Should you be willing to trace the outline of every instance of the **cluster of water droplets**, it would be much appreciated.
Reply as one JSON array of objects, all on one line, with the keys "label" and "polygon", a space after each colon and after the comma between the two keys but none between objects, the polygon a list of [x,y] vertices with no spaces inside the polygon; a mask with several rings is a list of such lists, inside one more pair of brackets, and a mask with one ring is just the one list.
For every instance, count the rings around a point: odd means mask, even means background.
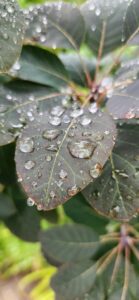
[{"label": "cluster of water droplets", "polygon": [[[10,0],[4,0],[6,1],[1,1],[0,6],[0,17],[1,21],[0,36],[1,43],[0,44],[0,68],[2,69],[6,69],[11,63],[11,61],[6,57],[9,56],[9,58],[11,53],[11,59],[12,61],[12,55],[13,57],[14,62],[16,58],[15,54],[17,57],[20,52],[22,41],[24,37],[24,22],[23,17],[21,11],[20,11],[16,1],[14,0],[8,1]],[[10,49],[9,47],[8,45],[10,45]],[[8,52],[6,52],[9,51],[9,55]]]}]

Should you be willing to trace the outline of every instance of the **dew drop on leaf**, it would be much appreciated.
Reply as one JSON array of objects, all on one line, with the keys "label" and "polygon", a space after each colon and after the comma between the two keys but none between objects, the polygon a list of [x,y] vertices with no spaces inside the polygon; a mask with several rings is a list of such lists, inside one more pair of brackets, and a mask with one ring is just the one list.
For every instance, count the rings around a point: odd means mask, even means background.
[{"label": "dew drop on leaf", "polygon": [[30,160],[26,162],[25,165],[24,165],[26,170],[30,170],[35,167],[35,162]]},{"label": "dew drop on leaf", "polygon": [[42,137],[46,139],[51,141],[52,140],[56,139],[62,132],[61,130],[56,129],[54,130],[45,130],[42,135]]},{"label": "dew drop on leaf", "polygon": [[35,204],[33,199],[32,198],[28,198],[27,201],[27,205],[31,207],[31,206],[35,206],[33,205]]},{"label": "dew drop on leaf", "polygon": [[83,159],[88,159],[92,156],[95,149],[96,148],[96,144],[94,142],[94,145],[91,141],[87,140],[78,140],[80,141],[76,141],[70,142],[68,144],[68,148],[71,155],[76,158]]},{"label": "dew drop on leaf", "polygon": [[33,151],[34,149],[34,143],[33,139],[29,138],[24,138],[20,141],[19,146],[19,148],[21,152],[25,153],[29,153]]}]

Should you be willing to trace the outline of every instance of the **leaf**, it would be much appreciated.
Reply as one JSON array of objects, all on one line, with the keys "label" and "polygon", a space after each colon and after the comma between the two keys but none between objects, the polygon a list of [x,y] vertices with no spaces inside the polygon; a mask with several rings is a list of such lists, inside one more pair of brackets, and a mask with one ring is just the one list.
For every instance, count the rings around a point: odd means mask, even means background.
[{"label": "leaf", "polygon": [[56,227],[54,228],[41,233],[40,239],[42,246],[42,250],[44,254],[45,255],[53,259],[54,259],[60,263],[64,262],[73,261],[85,260],[87,258],[91,258],[95,252],[96,252],[99,245],[98,237],[96,233],[91,229],[90,228],[83,225],[79,225],[76,224],[72,225],[65,225],[61,227]]},{"label": "leaf", "polygon": [[23,240],[30,242],[37,242],[39,237],[40,225],[40,216],[38,212],[35,208],[36,207],[31,207],[27,206],[27,197],[18,185],[19,184],[17,184],[10,187],[7,192],[13,200],[15,204],[16,210],[16,214],[5,219],[4,221],[6,225],[11,231],[14,234]]},{"label": "leaf", "polygon": [[1,14],[0,23],[0,72],[5,72],[9,70],[16,60],[20,54],[21,49],[24,35],[24,21],[23,14],[22,14],[16,1],[6,0],[5,1],[1,0],[0,1],[0,10]]},{"label": "leaf", "polygon": [[18,78],[25,80],[50,86],[55,88],[60,89],[64,86],[66,86],[69,82],[68,76],[63,64],[62,63],[58,57],[53,53],[49,51],[33,46],[24,46],[21,55],[19,62],[14,65],[11,74],[12,74]]},{"label": "leaf", "polygon": [[[97,177],[100,175],[102,169],[110,154],[113,147],[116,133],[115,126],[112,119],[105,113],[98,112],[95,103],[88,108],[83,109],[79,107],[75,109],[72,107],[66,110],[64,106],[59,103],[58,107],[54,105],[52,109],[48,109],[47,113],[41,115],[36,117],[35,121],[30,123],[23,131],[17,143],[16,154],[17,173],[22,180],[22,184],[27,194],[34,200],[37,205],[44,210],[52,209],[60,204],[65,202],[76,194]],[[25,165],[31,160],[31,167]]]},{"label": "leaf", "polygon": [[125,37],[131,37],[129,43],[129,44],[133,45],[132,44],[138,45],[138,41],[139,25],[139,4],[138,0],[131,0],[133,1],[129,1],[128,6],[126,10],[126,13],[124,23],[124,33]]},{"label": "leaf", "polygon": [[139,129],[138,125],[123,124],[119,129],[117,141],[110,159],[107,163],[101,176],[94,183],[89,185],[83,192],[84,196],[89,203],[94,208],[99,212],[106,216],[112,217],[119,220],[128,220],[135,216],[139,209],[139,157],[138,146],[139,148],[138,129]]},{"label": "leaf", "polygon": [[[41,113],[41,112],[46,110],[50,106],[51,108],[50,99],[53,99],[54,103],[60,101],[58,100],[62,98],[60,93],[60,98],[56,95],[59,95],[54,89],[33,83],[19,80],[15,80],[0,85],[0,146],[10,143],[12,143],[19,134],[23,127],[29,122],[33,121],[37,112]],[[65,96],[63,93],[63,99]]]},{"label": "leaf", "polygon": [[99,234],[103,234],[106,232],[106,228],[105,228],[108,222],[108,219],[102,217],[96,214],[94,210],[92,208],[86,201],[82,194],[80,193],[70,199],[69,201],[64,204],[64,210],[67,216],[71,218],[74,222],[86,225],[92,227],[92,229],[99,233]]},{"label": "leaf", "polygon": [[109,99],[107,103],[107,108],[108,110],[115,119],[126,119],[139,118],[139,94],[138,92],[139,80],[136,80],[132,82],[132,79],[130,79],[132,83],[130,84],[128,84],[128,78],[127,81],[127,87],[126,84],[126,78],[125,80],[125,84],[123,80],[123,86],[121,83],[121,89],[118,89],[114,91],[112,97],[110,98]]},{"label": "leaf", "polygon": [[120,46],[126,41],[123,35],[123,22],[124,24],[123,17],[127,9],[128,1],[124,0],[111,1],[112,0],[90,0],[84,3],[81,7],[81,12],[84,18],[87,30],[86,31],[86,42],[97,56],[101,45],[102,55],[105,55],[110,52],[114,50]]},{"label": "leaf", "polygon": [[47,3],[43,5],[39,6],[35,6],[30,9],[25,11],[25,15],[28,26],[26,34],[27,40],[34,41],[52,48],[79,48],[84,38],[85,28],[84,21],[78,8],[78,7],[69,3],[60,2],[60,3],[54,2],[56,3]]},{"label": "leaf", "polygon": [[[13,142],[12,144],[1,147],[0,148],[0,183],[7,185],[15,183],[17,179],[16,172],[14,157],[15,153],[15,145]],[[9,171],[10,169],[10,173]]]},{"label": "leaf", "polygon": [[86,57],[82,57],[83,63],[83,66],[81,63],[80,59],[77,54],[66,53],[62,53],[61,55],[60,53],[60,58],[64,65],[68,73],[71,80],[72,81],[82,86],[87,86],[86,76],[85,75],[83,67],[84,64],[85,65],[92,79],[94,78],[95,71],[96,67],[96,62],[93,60],[87,59]]},{"label": "leaf", "polygon": [[53,277],[51,285],[55,292],[66,300],[74,300],[83,295],[90,290],[93,285],[96,278],[96,265],[94,265],[92,261],[86,261],[76,264],[70,264],[60,269],[58,273]]},{"label": "leaf", "polygon": [[16,213],[16,208],[14,204],[14,203],[10,197],[3,193],[0,193],[0,219],[4,219],[10,217]]}]

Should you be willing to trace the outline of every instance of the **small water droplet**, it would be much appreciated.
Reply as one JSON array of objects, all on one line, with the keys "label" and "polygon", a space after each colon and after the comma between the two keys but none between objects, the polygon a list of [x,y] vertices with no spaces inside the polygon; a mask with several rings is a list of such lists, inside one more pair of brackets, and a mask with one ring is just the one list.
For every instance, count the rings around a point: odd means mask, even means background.
[{"label": "small water droplet", "polygon": [[33,199],[32,198],[28,198],[27,201],[27,205],[31,207],[31,206],[35,206],[33,205],[35,204]]},{"label": "small water droplet", "polygon": [[56,139],[62,132],[62,130],[54,129],[56,130],[45,130],[42,135],[42,137],[51,141],[52,140]]},{"label": "small water droplet", "polygon": [[54,116],[60,117],[64,112],[66,110],[62,107],[60,106],[56,106],[52,108],[54,109],[51,110],[51,114]]},{"label": "small water droplet", "polygon": [[71,196],[71,197],[75,195],[79,190],[77,186],[76,185],[68,189],[68,191],[67,191],[69,196]]},{"label": "small water droplet", "polygon": [[61,119],[58,117],[52,117],[49,119],[49,123],[54,126],[58,126],[61,125]]},{"label": "small water droplet", "polygon": [[83,115],[84,112],[83,109],[75,109],[77,110],[73,110],[70,115],[72,118],[76,118],[82,115]]},{"label": "small water droplet", "polygon": [[24,166],[25,168],[25,169],[29,170],[33,168],[34,168],[35,164],[35,162],[30,160],[26,162]]},{"label": "small water droplet", "polygon": [[33,151],[34,149],[34,143],[33,139],[29,138],[22,138],[24,139],[20,140],[19,144],[19,148],[21,152],[25,153],[29,153]]},{"label": "small water droplet", "polygon": [[89,118],[85,116],[85,117],[82,118],[80,122],[82,126],[89,126],[87,125],[91,124],[92,120]]},{"label": "small water droplet", "polygon": [[100,176],[100,175],[102,171],[102,166],[99,164],[97,164],[94,166],[95,167],[90,169],[90,173],[91,177],[95,179],[99,176]]}]

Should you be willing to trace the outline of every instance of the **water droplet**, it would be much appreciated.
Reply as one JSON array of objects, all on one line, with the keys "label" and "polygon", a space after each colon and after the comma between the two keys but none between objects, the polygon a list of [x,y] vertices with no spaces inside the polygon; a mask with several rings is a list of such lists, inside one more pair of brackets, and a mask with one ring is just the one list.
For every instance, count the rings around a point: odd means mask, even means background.
[{"label": "water droplet", "polygon": [[89,118],[85,116],[85,117],[82,118],[80,122],[82,126],[86,126],[90,124],[91,124],[92,120]]},{"label": "water droplet", "polygon": [[50,196],[53,200],[56,196],[55,192],[51,191],[50,194]]},{"label": "water droplet", "polygon": [[95,12],[96,16],[100,16],[101,12],[101,11],[98,7]]},{"label": "water droplet", "polygon": [[97,104],[95,103],[94,103],[90,105],[88,109],[90,113],[91,112],[93,114],[95,114],[98,110]]},{"label": "water droplet", "polygon": [[51,145],[50,145],[46,147],[46,150],[54,152],[57,152],[58,150],[58,149],[57,145],[53,145],[55,144]]},{"label": "water droplet", "polygon": [[51,141],[52,140],[56,139],[62,132],[62,130],[54,129],[56,130],[45,130],[42,135],[42,137]]},{"label": "water droplet", "polygon": [[31,207],[31,206],[35,206],[33,205],[35,204],[33,199],[32,198],[28,198],[27,201],[27,205]]},{"label": "water droplet", "polygon": [[73,157],[82,159],[86,159],[91,157],[96,147],[96,144],[93,144],[91,141],[87,140],[78,140],[80,141],[70,142],[68,143],[68,147],[69,151]]},{"label": "water droplet", "polygon": [[53,107],[53,109],[51,110],[51,114],[55,116],[59,117],[64,113],[65,109],[63,107],[59,106],[57,106]]},{"label": "water droplet", "polygon": [[83,109],[75,109],[77,110],[73,110],[70,115],[72,118],[76,118],[82,115],[83,115],[84,112]]},{"label": "water droplet", "polygon": [[71,197],[75,195],[79,190],[77,186],[76,185],[68,189],[68,191],[67,191],[69,196],[71,196]]},{"label": "water droplet", "polygon": [[102,166],[99,164],[97,164],[94,166],[95,167],[90,169],[90,173],[91,177],[95,179],[99,176],[100,176],[100,175],[102,171]]},{"label": "water droplet", "polygon": [[21,152],[25,153],[29,153],[33,151],[34,149],[34,143],[33,139],[29,138],[22,138],[24,139],[20,140],[19,144],[19,148]]},{"label": "water droplet", "polygon": [[46,158],[46,161],[49,162],[53,159],[52,158],[49,154]]},{"label": "water droplet", "polygon": [[59,174],[59,176],[61,179],[65,179],[67,177],[68,173],[66,171],[62,170],[61,170]]},{"label": "water droplet", "polygon": [[24,166],[25,168],[25,169],[29,170],[33,168],[34,168],[35,164],[35,162],[30,160],[26,162]]},{"label": "water droplet", "polygon": [[49,123],[54,126],[58,126],[61,125],[61,119],[58,117],[52,117],[49,119]]}]

